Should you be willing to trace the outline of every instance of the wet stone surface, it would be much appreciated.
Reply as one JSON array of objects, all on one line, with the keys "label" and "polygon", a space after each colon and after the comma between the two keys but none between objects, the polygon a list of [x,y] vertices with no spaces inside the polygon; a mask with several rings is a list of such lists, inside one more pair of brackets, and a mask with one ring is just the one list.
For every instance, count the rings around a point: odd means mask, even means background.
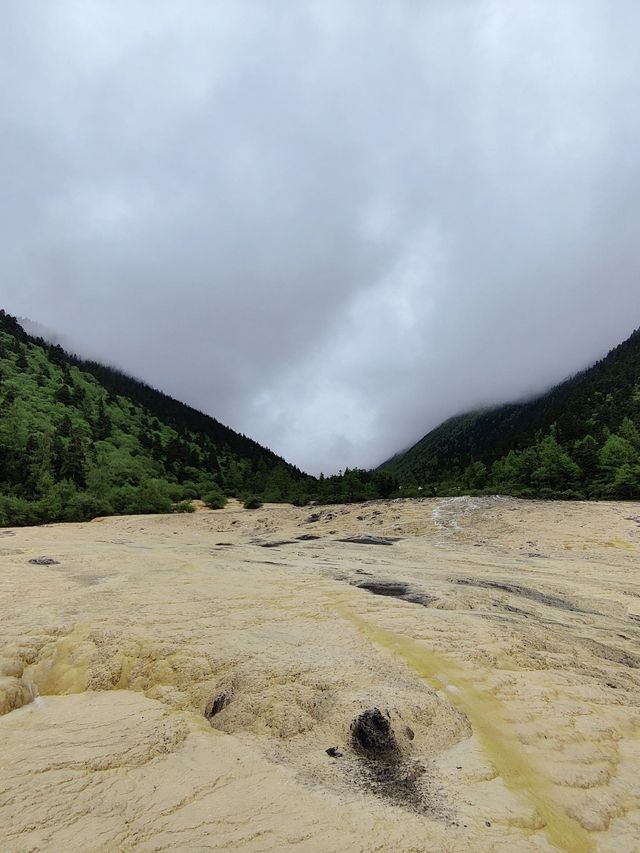
[{"label": "wet stone surface", "polygon": [[406,583],[399,581],[394,581],[371,579],[372,580],[358,581],[352,584],[358,588],[365,590],[375,595],[397,598],[406,602],[428,607],[436,601],[436,597],[431,595],[414,590]]}]

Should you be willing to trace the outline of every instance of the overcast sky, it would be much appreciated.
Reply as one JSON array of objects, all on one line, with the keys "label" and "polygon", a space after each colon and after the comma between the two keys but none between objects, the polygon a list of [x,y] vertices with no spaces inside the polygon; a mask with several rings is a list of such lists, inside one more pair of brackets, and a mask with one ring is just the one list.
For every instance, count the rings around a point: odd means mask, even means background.
[{"label": "overcast sky", "polygon": [[0,33],[0,306],[60,331],[80,351],[118,365],[259,440],[310,472],[377,464],[451,415],[469,407],[532,394],[598,358],[640,324],[640,2],[631,0],[223,0],[3,0]]}]

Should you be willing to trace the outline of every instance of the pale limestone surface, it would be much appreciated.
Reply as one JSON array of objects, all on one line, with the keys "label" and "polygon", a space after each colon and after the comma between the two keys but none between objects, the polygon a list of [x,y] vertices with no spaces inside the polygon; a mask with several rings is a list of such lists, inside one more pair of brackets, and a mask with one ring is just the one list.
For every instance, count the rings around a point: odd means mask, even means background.
[{"label": "pale limestone surface", "polygon": [[[630,853],[640,848],[640,504],[528,503],[504,498],[457,498],[304,508],[270,506],[248,512],[235,503],[222,511],[175,516],[129,517],[0,532],[0,830],[2,851],[449,851],[597,851]],[[366,761],[351,748],[350,721],[374,706],[389,715],[402,757],[392,766]],[[357,584],[404,583],[410,601],[373,594]],[[363,534],[400,538],[392,545],[345,544],[338,539]],[[224,692],[226,705],[209,722],[203,715],[208,703]],[[58,565],[31,565],[30,558],[54,557]],[[330,758],[324,750],[337,745],[343,757]],[[294,540],[269,549],[260,545],[281,540]]]}]

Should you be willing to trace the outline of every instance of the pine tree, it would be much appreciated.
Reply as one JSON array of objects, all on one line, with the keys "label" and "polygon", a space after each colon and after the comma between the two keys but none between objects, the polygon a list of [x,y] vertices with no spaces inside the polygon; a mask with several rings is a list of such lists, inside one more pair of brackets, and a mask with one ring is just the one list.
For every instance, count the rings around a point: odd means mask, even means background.
[{"label": "pine tree", "polygon": [[95,436],[97,440],[104,440],[110,436],[112,431],[112,423],[110,418],[107,413],[103,398],[100,398],[98,405],[97,414],[95,425]]},{"label": "pine tree", "polygon": [[61,470],[62,479],[66,479],[70,481],[80,488],[84,488],[86,484],[86,462],[82,436],[81,431],[74,427],[67,449],[66,456]]},{"label": "pine tree", "polygon": [[56,400],[64,405],[69,406],[73,402],[70,389],[68,385],[62,384],[58,389],[56,393]]},{"label": "pine tree", "polygon": [[67,438],[71,437],[72,433],[73,426],[69,416],[66,412],[60,423],[58,431],[60,436]]}]

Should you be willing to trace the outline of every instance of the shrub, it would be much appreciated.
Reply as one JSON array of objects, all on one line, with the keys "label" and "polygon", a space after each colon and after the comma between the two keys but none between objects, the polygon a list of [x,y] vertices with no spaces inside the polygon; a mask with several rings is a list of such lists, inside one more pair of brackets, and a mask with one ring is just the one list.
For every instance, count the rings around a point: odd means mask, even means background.
[{"label": "shrub", "polygon": [[28,526],[36,524],[40,522],[37,504],[29,502],[25,500],[11,496],[0,496],[0,526]]},{"label": "shrub", "polygon": [[180,491],[180,495],[173,500],[191,500],[200,498],[200,489],[198,483],[191,480],[187,480],[179,487]]},{"label": "shrub", "polygon": [[263,506],[262,500],[258,497],[254,495],[246,498],[243,504],[245,509],[257,509]]},{"label": "shrub", "polygon": [[187,500],[174,503],[173,510],[174,513],[195,513],[195,508],[191,502]]},{"label": "shrub", "polygon": [[203,495],[202,499],[207,506],[212,509],[220,509],[224,508],[227,502],[227,497],[218,489],[212,489]]}]

